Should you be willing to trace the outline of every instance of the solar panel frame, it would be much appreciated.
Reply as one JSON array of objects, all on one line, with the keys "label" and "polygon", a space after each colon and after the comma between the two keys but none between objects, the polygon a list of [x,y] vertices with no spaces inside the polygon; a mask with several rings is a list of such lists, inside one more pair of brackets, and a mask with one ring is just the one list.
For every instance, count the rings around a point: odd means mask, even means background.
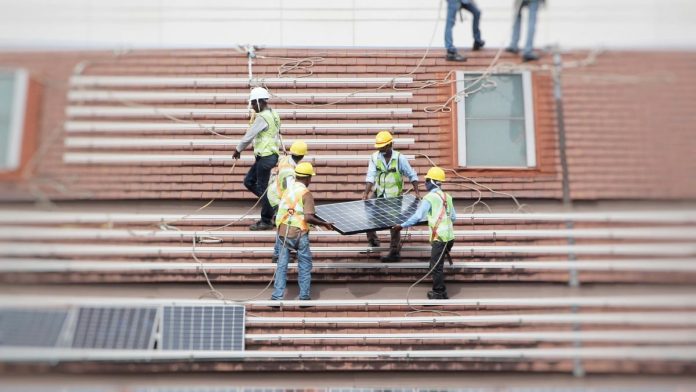
[{"label": "solar panel frame", "polygon": [[164,306],[161,319],[158,349],[163,350],[202,350],[225,351],[245,351],[245,307],[240,305],[197,305],[195,306]]},{"label": "solar panel frame", "polygon": [[[379,198],[321,205],[316,206],[316,216],[323,221],[334,223],[335,230],[344,235],[349,235],[372,231],[388,229],[397,224],[401,224],[413,215],[417,210],[419,202],[414,195],[405,195],[394,198]],[[425,224],[426,220],[420,220],[417,225]]]},{"label": "solar panel frame", "polygon": [[0,347],[6,346],[10,347],[57,347],[63,334],[68,317],[69,309],[65,308],[2,308],[0,311]]}]

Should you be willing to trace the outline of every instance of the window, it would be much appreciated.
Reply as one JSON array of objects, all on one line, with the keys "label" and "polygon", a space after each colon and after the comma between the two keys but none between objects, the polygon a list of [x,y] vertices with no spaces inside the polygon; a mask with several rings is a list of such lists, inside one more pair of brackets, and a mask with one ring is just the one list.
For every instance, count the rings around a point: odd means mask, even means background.
[{"label": "window", "polygon": [[530,168],[536,166],[535,139],[531,76],[529,72],[494,74],[482,79],[480,73],[466,73],[460,70],[457,74],[457,92],[467,91],[469,95],[458,102],[457,111],[458,134],[457,135],[458,163],[459,167],[476,168]]},{"label": "window", "polygon": [[26,105],[27,101],[28,77],[27,72],[20,70],[0,70],[0,171],[12,171],[17,169],[20,164]]}]

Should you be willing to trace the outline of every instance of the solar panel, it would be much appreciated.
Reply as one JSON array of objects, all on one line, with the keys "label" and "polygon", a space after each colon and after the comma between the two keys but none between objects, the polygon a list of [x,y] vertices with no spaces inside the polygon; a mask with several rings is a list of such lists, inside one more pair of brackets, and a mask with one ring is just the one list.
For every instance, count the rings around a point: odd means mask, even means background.
[{"label": "solar panel", "polygon": [[391,198],[380,198],[322,205],[316,206],[316,216],[327,222],[333,222],[335,227],[338,232],[345,235],[385,229],[404,222],[417,210],[419,202],[412,194],[399,197]]},{"label": "solar panel", "polygon": [[244,332],[245,310],[244,306],[231,305],[225,306],[213,305],[211,306],[168,306],[164,307],[161,331],[162,335],[160,347],[165,350],[211,350],[240,351],[244,349]]},{"label": "solar panel", "polygon": [[80,307],[74,332],[72,344],[73,348],[123,349],[150,349],[152,345],[157,308],[133,307]]},{"label": "solar panel", "polygon": [[0,309],[0,346],[48,347],[55,347],[61,334],[68,313],[67,309]]}]

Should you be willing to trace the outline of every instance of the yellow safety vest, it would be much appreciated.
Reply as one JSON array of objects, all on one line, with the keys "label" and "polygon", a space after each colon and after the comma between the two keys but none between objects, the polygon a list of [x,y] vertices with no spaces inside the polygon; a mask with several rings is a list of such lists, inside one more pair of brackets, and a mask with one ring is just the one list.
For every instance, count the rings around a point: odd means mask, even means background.
[{"label": "yellow safety vest", "polygon": [[276,226],[278,227],[283,224],[298,228],[303,231],[308,231],[309,227],[305,219],[303,207],[303,196],[310,191],[301,182],[294,182],[282,195],[276,216]]},{"label": "yellow safety vest", "polygon": [[279,204],[281,196],[286,189],[286,179],[290,178],[294,178],[294,169],[296,165],[291,156],[284,156],[279,162],[277,169],[277,174],[276,172],[270,180],[267,195],[270,206],[275,207]]},{"label": "yellow safety vest", "polygon": [[262,117],[267,122],[267,128],[258,134],[254,140],[254,155],[262,157],[269,156],[274,154],[278,155],[280,146],[280,142],[278,136],[281,124],[280,119],[276,112],[270,109],[268,109],[256,114]]},{"label": "yellow safety vest", "polygon": [[450,216],[450,212],[454,208],[451,196],[439,189],[434,192],[429,192],[423,199],[429,202],[431,207],[427,215],[428,224],[431,230],[430,241],[437,241],[448,242],[454,239],[454,234],[453,223]]},{"label": "yellow safety vest", "polygon": [[377,172],[375,180],[375,193],[377,197],[383,197],[388,198],[401,196],[403,188],[403,181],[402,176],[399,170],[399,160],[400,154],[396,151],[392,151],[392,156],[390,161],[386,166],[378,151],[372,155],[372,160],[376,168]]}]

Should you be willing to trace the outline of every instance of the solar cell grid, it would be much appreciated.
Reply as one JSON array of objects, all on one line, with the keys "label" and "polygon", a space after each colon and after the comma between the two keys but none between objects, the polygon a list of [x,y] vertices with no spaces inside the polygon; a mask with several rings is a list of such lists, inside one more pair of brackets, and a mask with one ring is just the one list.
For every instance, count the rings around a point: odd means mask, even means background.
[{"label": "solar cell grid", "polygon": [[161,348],[165,350],[214,350],[237,351],[244,349],[244,306],[166,306],[163,313]]},{"label": "solar cell grid", "polygon": [[73,348],[129,349],[149,349],[152,338],[157,308],[127,307],[81,307],[79,311],[72,344]]},{"label": "solar cell grid", "polygon": [[0,309],[0,346],[48,347],[55,347],[57,343],[67,317],[68,311],[64,309]]},{"label": "solar cell grid", "polygon": [[417,210],[419,202],[412,194],[399,197],[391,198],[380,198],[322,205],[316,206],[316,216],[327,222],[333,222],[335,227],[338,232],[345,235],[354,234],[375,230],[382,230],[404,222]]}]

